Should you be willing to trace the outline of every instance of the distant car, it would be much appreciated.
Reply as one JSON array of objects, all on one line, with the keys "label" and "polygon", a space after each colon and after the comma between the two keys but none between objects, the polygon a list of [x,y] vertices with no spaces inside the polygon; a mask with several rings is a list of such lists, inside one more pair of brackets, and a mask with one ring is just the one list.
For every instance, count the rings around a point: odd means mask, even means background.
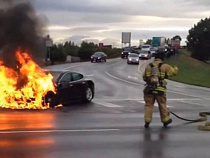
[{"label": "distant car", "polygon": [[150,52],[151,46],[146,44],[141,46],[141,51],[146,51]]},{"label": "distant car", "polygon": [[141,51],[139,55],[139,58],[142,59],[150,59],[151,58],[151,54],[150,51]]},{"label": "distant car", "polygon": [[158,47],[151,47],[150,50],[151,56],[155,56],[156,52],[157,54]]},{"label": "distant car", "polygon": [[122,58],[127,58],[130,53],[132,53],[133,49],[132,51],[132,48],[124,48],[124,49],[121,54],[121,58],[124,59]]},{"label": "distant car", "polygon": [[139,55],[135,53],[131,53],[130,55],[129,53],[127,60],[127,64],[139,64]]},{"label": "distant car", "polygon": [[101,61],[106,62],[107,56],[104,52],[95,52],[91,57],[91,62],[103,62]]},{"label": "distant car", "polygon": [[50,72],[54,77],[54,81],[56,88],[56,93],[55,93],[51,91],[47,92],[47,93],[44,98],[44,104],[49,103],[50,107],[54,107],[57,105],[61,104],[65,106],[76,101],[90,102],[93,99],[94,95],[94,83],[91,79],[87,79],[81,74],[76,72],[64,71],[66,72],[56,71],[52,71]]}]

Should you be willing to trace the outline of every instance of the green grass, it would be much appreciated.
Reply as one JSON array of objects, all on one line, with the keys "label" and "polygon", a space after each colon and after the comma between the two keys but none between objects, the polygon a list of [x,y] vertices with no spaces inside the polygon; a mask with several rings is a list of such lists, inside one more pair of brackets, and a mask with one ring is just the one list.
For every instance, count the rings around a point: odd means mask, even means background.
[{"label": "green grass", "polygon": [[187,52],[189,51],[183,49],[183,50],[179,51],[181,52],[175,56],[165,60],[164,62],[169,64],[172,65],[177,65],[179,69],[178,75],[174,77],[168,78],[171,80],[172,80],[184,83],[206,87],[210,87],[210,65],[209,63],[205,63],[201,61],[195,59],[191,57],[190,56],[190,52]]}]

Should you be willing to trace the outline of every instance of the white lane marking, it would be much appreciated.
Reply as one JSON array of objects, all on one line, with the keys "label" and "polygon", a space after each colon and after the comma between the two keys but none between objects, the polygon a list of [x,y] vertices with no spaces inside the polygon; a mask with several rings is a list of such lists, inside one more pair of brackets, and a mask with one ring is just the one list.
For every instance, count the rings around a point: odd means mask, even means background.
[{"label": "white lane marking", "polygon": [[72,66],[70,66],[63,69],[65,70],[70,69],[76,67],[84,66],[88,64],[86,61],[85,63]]},{"label": "white lane marking", "polygon": [[140,78],[133,76],[128,76],[129,79],[133,79],[138,80]]},{"label": "white lane marking", "polygon": [[0,131],[0,134],[11,134],[26,133],[57,133],[72,132],[103,132],[114,131],[118,131],[121,129],[116,129],[112,128],[114,129],[79,129],[67,130],[69,129],[63,130],[35,130],[37,131],[29,130],[23,130],[21,131],[17,130],[15,131],[16,130],[12,131]]},{"label": "white lane marking", "polygon": [[91,77],[95,75],[91,74],[89,75],[83,75],[86,77]]},{"label": "white lane marking", "polygon": [[140,85],[142,84],[138,84],[127,80],[122,79],[112,75],[106,71],[106,74],[111,77],[121,81],[135,85],[141,86]]},{"label": "white lane marking", "polygon": [[187,101],[182,100],[181,102],[189,104],[197,105],[202,106],[200,103],[191,102],[189,99],[188,101],[186,100]]},{"label": "white lane marking", "polygon": [[142,67],[142,65],[147,61],[143,61],[138,67],[138,71],[141,75],[143,73],[140,68]]},{"label": "white lane marking", "polygon": [[[142,86],[144,85],[140,84],[126,80],[119,78],[110,74],[106,71],[106,74],[111,77],[124,82],[129,83],[135,85]],[[167,92],[175,93],[176,94],[185,95],[186,96],[199,98],[206,99],[205,97],[193,95],[188,94],[174,91],[170,90],[167,90]]]},{"label": "white lane marking", "polygon": [[178,94],[187,96],[192,97],[198,98],[207,99],[205,97],[193,95],[180,92],[173,91],[171,90],[167,90],[167,92]]},{"label": "white lane marking", "polygon": [[[105,98],[103,99],[99,98],[101,99],[94,98],[95,101],[100,101],[98,102],[103,101],[144,101],[144,99],[128,98],[127,99],[121,98],[123,99],[119,98]],[[190,100],[202,100],[204,99],[196,98],[169,98],[166,100],[171,101],[180,101],[187,100],[185,101]],[[210,99],[206,98],[205,100],[210,100]]]},{"label": "white lane marking", "polygon": [[94,101],[94,103],[107,107],[116,108],[118,108],[123,107],[115,104],[114,104],[106,102],[99,102],[95,101],[97,102]]},{"label": "white lane marking", "polygon": [[[200,96],[191,95],[184,93],[174,91],[170,90],[167,90],[167,91],[172,93],[179,94],[192,97],[197,97],[205,99],[206,98],[204,98]],[[142,67],[142,65],[147,61],[143,61],[139,66],[138,68],[138,72],[141,74],[143,74],[143,73],[140,68]],[[181,86],[177,85],[174,86],[181,88]]]},{"label": "white lane marking", "polygon": [[[158,103],[156,101],[154,105],[156,107],[158,107]],[[145,102],[143,101],[137,101],[140,103],[145,104]],[[175,106],[166,105],[168,106],[166,107],[170,107],[170,108]]]},{"label": "white lane marking", "polygon": [[[144,99],[94,99],[93,103],[101,105],[105,107],[112,108],[120,108],[124,107],[116,104],[115,104],[107,102],[105,101],[127,101],[125,100],[132,101],[136,101],[140,103],[145,104],[145,103]],[[198,101],[202,99],[196,98],[170,98],[166,100],[169,101],[180,101],[186,103],[191,103],[191,102],[186,102],[189,101]],[[154,105],[154,106],[158,107],[158,105],[156,101]],[[175,107],[173,106],[167,105],[167,107]],[[192,103],[192,104],[199,105],[201,104],[197,104],[192,102]]]}]

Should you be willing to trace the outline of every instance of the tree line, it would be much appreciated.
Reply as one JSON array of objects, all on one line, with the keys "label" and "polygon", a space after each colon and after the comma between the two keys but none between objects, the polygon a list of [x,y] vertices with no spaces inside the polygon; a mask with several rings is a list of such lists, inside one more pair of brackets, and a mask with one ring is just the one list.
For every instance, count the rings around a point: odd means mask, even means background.
[{"label": "tree line", "polygon": [[192,57],[202,61],[206,61],[210,60],[210,18],[204,18],[206,19],[202,19],[189,30],[189,33],[187,37],[187,46],[188,50],[192,53],[191,55]]},{"label": "tree line", "polygon": [[[100,48],[98,45],[91,42],[89,43],[85,41],[82,42],[80,46],[75,45],[74,42],[68,41],[63,44],[54,44],[50,49],[50,60],[54,62],[55,61],[59,61],[63,62],[66,61],[67,54],[68,55],[79,57],[82,61],[86,61],[90,59],[90,57],[94,52],[98,51],[102,51],[106,53],[109,59],[110,58],[119,57],[122,50],[117,48]],[[187,49],[192,53],[191,55],[192,57],[202,61],[206,61],[210,60],[210,18],[204,18],[206,19],[202,19],[189,30],[189,34],[188,34],[186,43],[187,45]]]},{"label": "tree line", "polygon": [[50,54],[49,56],[51,61],[54,62],[58,61],[59,62],[65,62],[66,60],[67,55],[78,57],[83,61],[88,61],[93,53],[98,51],[102,51],[106,53],[108,58],[120,57],[121,49],[117,48],[101,48],[96,44],[92,43],[94,42],[89,42],[83,41],[80,46],[75,45],[74,42],[68,41],[63,44],[53,44],[51,48],[50,49]]}]

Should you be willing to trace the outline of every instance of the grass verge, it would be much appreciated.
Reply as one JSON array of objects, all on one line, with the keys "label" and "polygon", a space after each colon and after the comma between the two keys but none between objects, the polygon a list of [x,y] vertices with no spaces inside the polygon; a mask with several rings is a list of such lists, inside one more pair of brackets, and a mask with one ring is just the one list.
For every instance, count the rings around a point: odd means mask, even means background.
[{"label": "grass verge", "polygon": [[196,59],[195,59],[190,56],[190,52],[188,52],[188,51],[184,49],[180,51],[180,53],[175,56],[173,56],[170,58],[165,60],[165,63],[167,63],[171,65],[177,65],[179,69],[179,72],[177,76],[169,78],[171,80],[172,80],[176,81],[193,85],[201,86],[210,88],[210,65],[209,63],[205,63]]}]

